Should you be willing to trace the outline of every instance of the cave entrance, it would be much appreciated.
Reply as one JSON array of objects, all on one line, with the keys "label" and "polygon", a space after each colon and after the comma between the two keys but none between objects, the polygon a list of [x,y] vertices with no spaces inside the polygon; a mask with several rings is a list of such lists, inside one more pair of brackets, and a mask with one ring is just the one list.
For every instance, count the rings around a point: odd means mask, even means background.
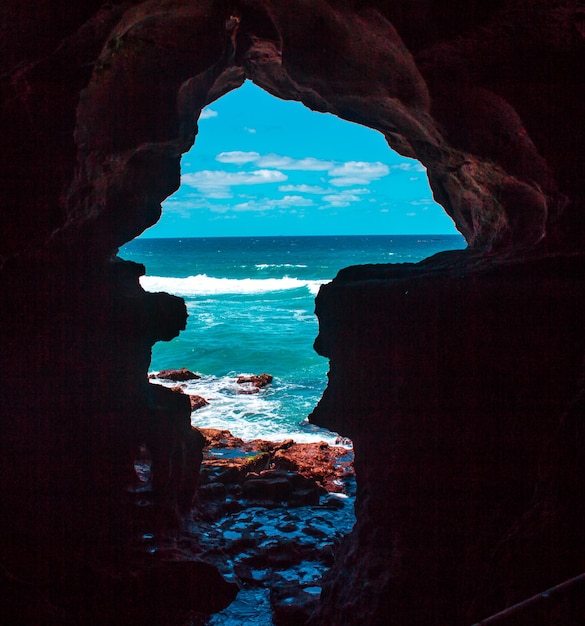
[{"label": "cave entrance", "polygon": [[[314,299],[321,284],[331,281],[342,267],[367,263],[414,262],[445,249],[465,246],[442,207],[434,203],[422,164],[392,152],[381,133],[327,114],[313,112],[299,103],[277,99],[249,82],[202,110],[196,144],[182,159],[182,185],[163,205],[163,218],[140,238],[122,249],[123,256],[146,264],[147,274],[141,281],[146,290],[170,292],[185,299],[189,314],[187,329],[171,342],[159,342],[154,346],[151,369],[155,372],[184,366],[202,377],[181,383],[187,393],[202,397],[208,404],[196,403],[192,421],[199,426],[225,429],[246,440],[259,439],[336,442],[337,435],[311,425],[305,420],[324,392],[328,363],[312,349],[319,327],[314,312]],[[258,388],[236,383],[239,377],[269,373],[275,380],[258,394]]]},{"label": "cave entrance", "polygon": [[[320,286],[347,265],[416,261],[442,250],[466,245],[441,207],[434,203],[421,163],[393,154],[380,133],[329,115],[312,112],[297,102],[281,101],[248,82],[202,110],[196,144],[182,159],[182,186],[164,204],[160,222],[123,248],[120,255],[146,264],[147,273],[141,281],[145,290],[170,292],[185,299],[189,316],[186,330],[173,340],[154,345],[151,367],[156,383],[180,388],[195,399],[192,421],[211,442],[205,453],[199,494],[223,512],[217,520],[197,519],[196,532],[205,550],[214,551],[221,536],[226,559],[221,568],[245,584],[236,601],[209,623],[214,625],[238,623],[243,615],[262,621],[280,601],[283,607],[295,597],[310,608],[320,591],[321,579],[327,568],[326,555],[353,527],[355,483],[351,470],[352,442],[306,421],[325,390],[328,362],[312,349],[319,329],[313,303]],[[246,464],[246,477],[267,470],[269,478],[246,479],[239,485],[221,482],[226,473]],[[177,368],[186,368],[201,377],[183,381],[158,378]],[[267,372],[273,380],[260,388],[238,379]],[[289,493],[281,471],[308,479]],[[213,434],[209,429],[227,430],[248,443],[237,444],[225,434]],[[327,494],[315,492],[310,476],[318,477]],[[246,540],[253,557],[236,547]],[[269,499],[271,507],[255,506],[255,501]],[[239,509],[242,493],[250,504]],[[201,515],[210,515],[204,504]],[[288,506],[276,506],[284,498]],[[261,439],[271,443],[249,443]]]},{"label": "cave entrance", "polygon": [[[225,256],[217,253],[230,242],[213,238],[200,213],[197,230],[180,229],[181,245],[173,245],[155,269],[154,254],[144,259],[152,289],[185,295],[192,325],[203,334],[157,344],[155,350],[178,350],[166,363],[153,363],[153,368],[186,368],[204,376],[186,383],[186,392],[210,402],[192,413],[198,427],[214,410],[258,424],[258,404],[272,402],[271,418],[261,425],[274,424],[308,380],[319,382],[294,418],[296,423],[311,412],[325,384],[327,363],[311,350],[317,331],[311,287],[333,276],[339,267],[365,262],[399,260],[389,241],[382,244],[383,258],[345,257],[338,267],[313,277],[300,274],[319,265],[306,259],[319,248],[312,244],[294,262],[294,236],[331,234],[355,240],[356,236],[396,236],[396,230],[378,225],[391,219],[393,206],[370,201],[375,184],[392,175],[425,180],[418,161],[426,166],[433,193],[468,240],[485,238],[474,215],[493,197],[476,180],[475,158],[447,150],[430,112],[430,96],[416,65],[390,25],[375,14],[332,14],[310,21],[326,48],[297,46],[308,37],[294,34],[295,20],[249,8],[226,20],[224,3],[191,3],[176,14],[170,4],[154,15],[131,9],[109,35],[89,85],[80,96],[76,134],[79,166],[70,197],[70,224],[96,256],[108,257],[129,241],[121,256],[158,241],[167,246],[173,239],[135,239],[160,219],[161,205],[180,185],[181,157],[184,161],[183,177],[192,176],[191,201],[207,202],[206,213],[210,230],[213,216],[234,226],[230,234],[249,235],[254,198],[235,198],[240,211],[222,210],[231,195],[249,195],[269,179],[279,195],[264,197],[257,219],[263,239],[255,235],[257,250],[268,250],[266,237],[288,236],[290,247],[273,260],[249,252],[247,262],[232,254],[232,276],[225,275]],[[277,501],[294,497],[303,505],[322,494],[299,478],[255,477],[250,485],[229,483],[234,455],[255,471],[282,450],[245,450],[221,447],[223,466],[213,459],[214,476],[204,463],[199,494],[212,498],[212,520],[198,519],[194,535],[218,540],[229,561],[219,564],[266,595],[267,589],[287,607],[292,579],[307,607],[318,597],[321,572],[331,564],[330,540],[346,533],[353,522],[353,508],[333,494],[318,507],[304,506],[314,517],[305,519],[290,508],[283,513],[241,504],[239,489]],[[368,127],[374,133],[383,156],[356,156],[359,142],[348,139],[336,144],[336,153],[305,152],[307,142],[300,139],[297,153],[282,149],[261,150],[252,145],[229,145],[211,154],[209,164],[187,172],[188,152],[199,130],[221,120],[222,96],[233,98],[247,78],[272,95],[336,117],[320,118],[351,122],[339,136]],[[299,358],[297,331],[305,336],[303,353],[314,360],[294,367],[305,376],[287,380],[269,364],[266,355],[278,354],[288,367]],[[285,280],[282,270],[284,265],[294,289],[220,293],[226,282],[257,286],[254,280]],[[237,373],[259,375],[268,370],[275,380],[255,393],[238,393]],[[171,197],[156,233],[160,238],[173,216],[181,229],[180,206]],[[189,234],[207,242],[210,266],[202,268],[202,255],[188,250]],[[445,219],[426,189],[423,204],[410,205],[403,213],[436,211],[437,219]],[[205,341],[210,341],[209,356],[224,370],[204,371],[199,357]],[[207,291],[189,303],[190,276],[207,283]],[[240,188],[224,183],[245,170],[257,184]],[[222,351],[235,345],[248,360],[242,367]],[[260,127],[245,115],[248,141],[258,140]],[[301,230],[312,218],[313,223],[335,224],[340,230]],[[177,254],[183,251],[195,263],[178,273]],[[401,169],[388,146],[412,160]],[[324,179],[293,180],[299,172]],[[268,339],[262,334],[269,324],[278,331]],[[201,383],[208,384],[213,396],[198,390]],[[217,555],[217,546],[209,545],[204,554]],[[289,299],[286,308],[279,299],[284,292]],[[250,560],[247,546],[255,551],[257,560]],[[346,58],[340,70],[330,64]],[[241,332],[247,323],[252,331],[247,337]],[[271,438],[283,439],[281,426]],[[285,231],[268,230],[279,222]],[[302,124],[289,125],[297,135]],[[194,154],[200,154],[203,131]],[[365,52],[376,48],[375,60]],[[318,437],[335,436],[320,430]],[[153,476],[158,476],[153,453]],[[343,52],[333,50],[343,42]],[[234,324],[224,324],[229,314]],[[198,358],[189,363],[188,353]]]}]

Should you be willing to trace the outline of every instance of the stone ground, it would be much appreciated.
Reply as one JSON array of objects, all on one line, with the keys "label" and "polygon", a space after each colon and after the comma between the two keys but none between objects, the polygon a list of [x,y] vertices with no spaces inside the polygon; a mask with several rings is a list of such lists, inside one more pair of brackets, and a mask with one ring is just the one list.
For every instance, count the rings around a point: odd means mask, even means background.
[{"label": "stone ground", "polygon": [[238,583],[240,590],[235,600],[227,609],[212,617],[209,626],[291,624],[302,624],[317,602],[321,591],[320,580],[332,562],[335,551],[342,537],[350,531],[355,521],[353,507],[355,484],[352,465],[353,453],[349,447],[330,446],[325,443],[299,444],[289,441],[278,443],[262,441],[242,442],[225,431],[204,430],[203,433],[210,445],[205,449],[197,505],[187,529],[199,544],[202,557],[216,564],[227,581]]},{"label": "stone ground", "polygon": [[[150,532],[147,525],[136,536],[137,551],[151,555],[154,561],[201,561],[215,565],[227,582],[238,586],[237,596],[227,608],[208,619],[194,613],[185,615],[184,624],[190,626],[263,626],[303,625],[317,603],[321,590],[321,578],[331,565],[340,541],[351,529],[355,521],[354,511],[355,481],[353,470],[353,452],[347,441],[344,446],[331,446],[325,443],[298,444],[291,440],[279,443],[258,440],[246,442],[234,437],[227,431],[200,429],[207,442],[195,504],[178,537],[161,539],[157,532]],[[148,510],[149,494],[147,488],[142,495],[137,494],[137,501]]]}]

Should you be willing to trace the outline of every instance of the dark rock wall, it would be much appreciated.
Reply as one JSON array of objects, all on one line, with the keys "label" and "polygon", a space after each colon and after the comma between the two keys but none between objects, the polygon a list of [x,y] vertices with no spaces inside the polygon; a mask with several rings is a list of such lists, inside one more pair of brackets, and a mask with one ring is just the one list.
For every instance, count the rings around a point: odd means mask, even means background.
[{"label": "dark rock wall", "polygon": [[[57,536],[64,552],[74,530],[81,536],[119,526],[117,498],[131,468],[132,449],[146,439],[154,450],[158,499],[173,511],[188,503],[201,446],[189,429],[189,407],[173,396],[152,390],[146,379],[152,343],[174,337],[185,323],[185,308],[175,297],[144,294],[138,283],[141,267],[114,259],[117,248],[158,220],[161,201],[179,186],[180,157],[194,142],[199,109],[249,78],[271,93],[379,130],[392,148],[425,164],[434,194],[469,242],[468,252],[443,256],[415,267],[348,270],[321,293],[316,304],[321,326],[316,348],[332,360],[328,388],[312,419],[354,438],[357,455],[359,521],[333,573],[316,620],[328,625],[343,606],[343,623],[452,624],[478,618],[584,567],[581,509],[568,503],[582,501],[582,359],[583,182],[582,68],[585,60],[585,9],[576,1],[535,2],[506,0],[496,2],[269,0],[78,2],[73,8],[57,0],[40,0],[34,7],[11,0],[1,6],[2,200],[0,249],[2,300],[2,450],[3,543],[30,545],[30,536]],[[25,556],[19,561],[25,579],[33,568]],[[6,560],[10,567],[20,560],[15,549]]]},{"label": "dark rock wall", "polygon": [[357,524],[327,586],[319,623],[330,623],[341,606],[349,624],[376,624],[383,613],[387,624],[470,624],[581,572],[583,565],[582,462],[575,457],[574,446],[583,436],[582,416],[570,415],[570,407],[578,400],[584,347],[580,324],[584,311],[582,258],[513,262],[500,267],[485,259],[474,264],[464,255],[452,254],[450,270],[436,260],[399,268],[364,267],[347,269],[321,291],[316,301],[321,330],[315,348],[331,359],[329,385],[310,421],[338,429],[354,439],[358,485]]}]

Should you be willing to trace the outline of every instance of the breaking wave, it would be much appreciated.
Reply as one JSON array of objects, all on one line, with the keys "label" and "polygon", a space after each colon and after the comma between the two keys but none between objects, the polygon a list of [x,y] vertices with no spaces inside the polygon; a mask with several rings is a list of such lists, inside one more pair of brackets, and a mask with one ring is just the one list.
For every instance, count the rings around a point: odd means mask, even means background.
[{"label": "breaking wave", "polygon": [[140,280],[142,286],[146,291],[153,292],[165,291],[180,296],[187,297],[232,294],[254,294],[301,289],[308,289],[311,294],[316,295],[321,285],[329,281],[305,280],[289,277],[258,279],[246,278],[242,279],[220,278],[211,277],[204,274],[183,278],[156,276],[142,276]]}]

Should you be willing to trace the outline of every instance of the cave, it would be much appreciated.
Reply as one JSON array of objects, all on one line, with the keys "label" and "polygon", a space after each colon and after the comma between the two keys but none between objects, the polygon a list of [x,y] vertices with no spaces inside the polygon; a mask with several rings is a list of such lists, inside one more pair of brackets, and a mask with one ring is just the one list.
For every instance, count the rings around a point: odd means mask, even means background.
[{"label": "cave", "polygon": [[[179,186],[180,157],[193,144],[201,109],[248,79],[269,93],[380,131],[392,149],[425,165],[433,194],[468,242],[467,250],[442,253],[414,265],[349,267],[317,295],[317,351],[331,360],[328,385],[310,420],[354,440],[358,486],[355,527],[336,556],[310,624],[468,625],[503,611],[499,624],[581,624],[585,608],[584,466],[583,185],[582,69],[585,59],[585,10],[576,0],[472,2],[417,1],[263,0],[81,2],[72,8],[62,0],[42,0],[33,7],[11,0],[2,4],[2,210],[1,269],[2,363],[1,512],[2,580],[8,592],[2,618],[9,623],[79,624],[99,615],[103,623],[141,623],[146,614],[160,623],[180,623],[176,614],[155,614],[163,597],[185,611],[195,605],[206,615],[219,611],[231,593],[205,564],[177,562],[150,566],[122,579],[116,575],[121,546],[136,520],[123,492],[132,471],[131,454],[142,440],[148,443],[156,470],[157,524],[175,528],[188,510],[197,479],[202,442],[190,425],[188,400],[147,383],[151,345],[174,336],[184,327],[186,311],[181,298],[143,292],[138,281],[145,268],[116,257],[118,248],[158,221],[161,202]],[[517,604],[560,584],[563,590],[524,604]],[[200,581],[214,579],[214,595]]]}]

